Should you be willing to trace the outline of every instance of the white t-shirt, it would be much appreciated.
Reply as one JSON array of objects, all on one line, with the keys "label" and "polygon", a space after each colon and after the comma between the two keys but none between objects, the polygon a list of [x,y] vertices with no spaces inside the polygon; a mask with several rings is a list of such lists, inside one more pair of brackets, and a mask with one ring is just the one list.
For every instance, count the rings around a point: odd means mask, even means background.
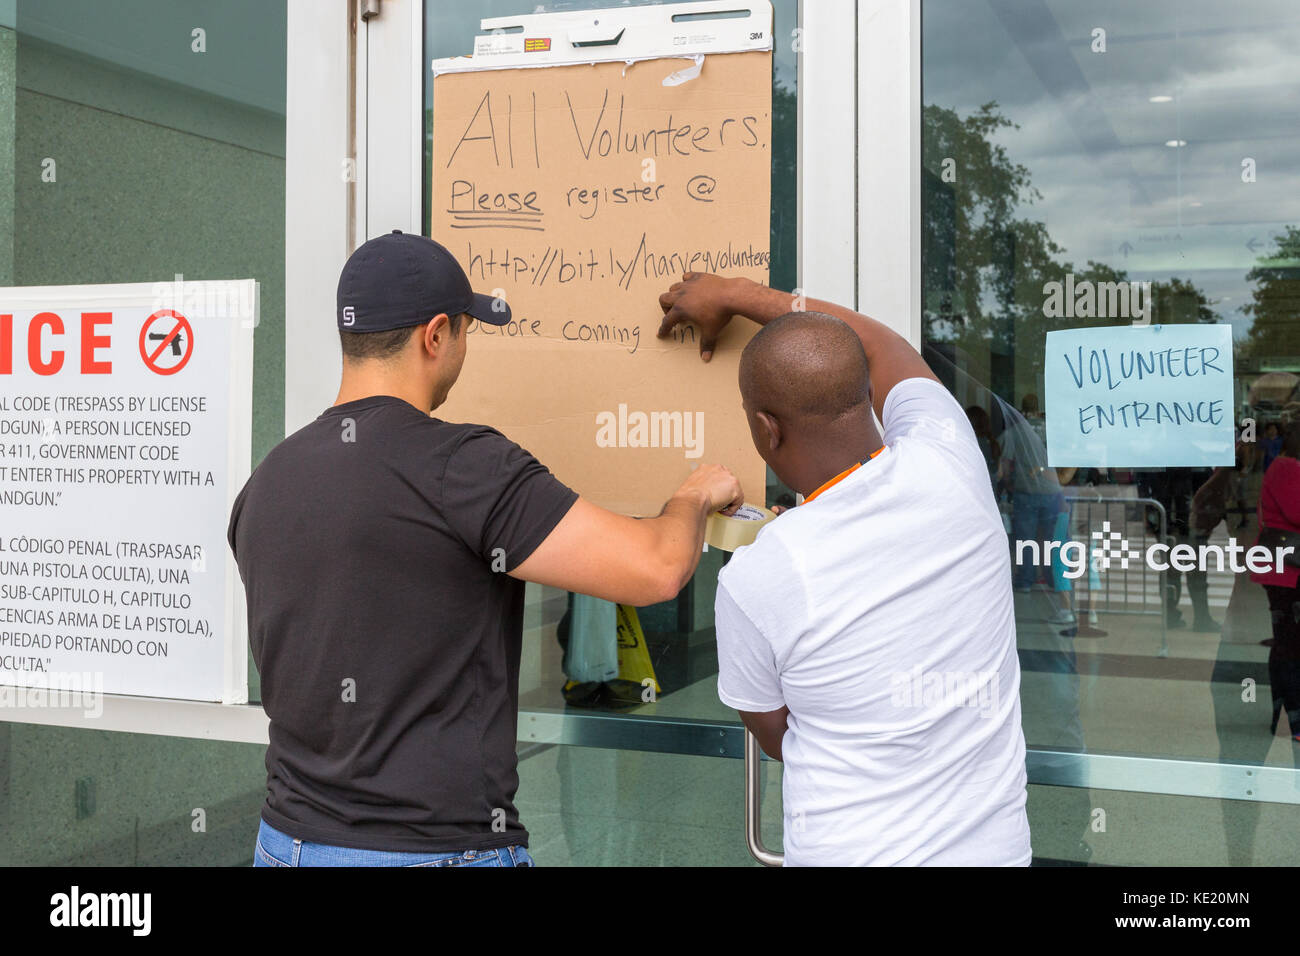
[{"label": "white t-shirt", "polygon": [[908,379],[891,390],[883,412],[885,450],[825,492],[765,526],[753,545],[739,549],[720,574],[716,608],[720,699],[737,710],[762,712],[789,707],[788,729],[783,740],[785,865],[1028,865],[1031,856],[1012,583],[1006,535],[988,482],[986,465],[964,411],[941,385],[929,379]]}]

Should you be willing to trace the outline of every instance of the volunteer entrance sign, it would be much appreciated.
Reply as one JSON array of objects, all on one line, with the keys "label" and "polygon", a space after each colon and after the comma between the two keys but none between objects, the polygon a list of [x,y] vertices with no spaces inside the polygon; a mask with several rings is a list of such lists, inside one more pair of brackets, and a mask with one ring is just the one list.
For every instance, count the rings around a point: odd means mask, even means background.
[{"label": "volunteer entrance sign", "polygon": [[155,284],[0,288],[0,684],[54,689],[74,685],[104,693],[235,703],[247,702],[247,640],[242,589],[224,537],[231,504],[250,471],[252,342],[257,316],[257,286],[253,280],[194,282],[178,280]]},{"label": "volunteer entrance sign", "polygon": [[1045,336],[1045,407],[1049,464],[1053,467],[1164,467],[1233,465],[1234,459],[1233,357],[1231,327],[1224,324],[1189,324],[1142,327],[1108,327],[1052,331]]}]

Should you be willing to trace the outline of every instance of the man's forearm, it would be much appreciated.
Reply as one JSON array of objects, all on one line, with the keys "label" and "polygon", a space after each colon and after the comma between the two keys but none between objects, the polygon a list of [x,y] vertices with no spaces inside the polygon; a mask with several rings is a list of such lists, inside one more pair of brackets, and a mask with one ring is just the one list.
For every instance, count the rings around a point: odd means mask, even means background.
[{"label": "man's forearm", "polygon": [[[901,336],[880,322],[852,310],[827,301],[801,297],[798,304],[803,311],[823,312],[845,321],[857,334],[863,345],[875,385],[874,404],[877,414],[881,416],[888,392],[898,381],[913,377],[936,378],[916,350]],[[796,298],[792,295],[746,279],[731,279],[730,284],[731,306],[734,314],[743,316],[763,325],[796,309]]]},{"label": "man's forearm", "polygon": [[703,548],[706,521],[712,509],[709,501],[704,496],[680,492],[666,503],[659,516],[651,520],[655,526],[658,558],[663,564],[678,571],[678,585],[672,596],[676,596],[690,579],[698,565]]},{"label": "man's forearm", "polygon": [[736,279],[734,283],[734,296],[738,314],[762,324],[795,310],[797,302],[803,311],[822,312],[839,318],[851,326],[862,340],[869,359],[889,347],[900,345],[915,353],[906,340],[883,324],[855,311],[828,301],[797,296],[745,279]]}]

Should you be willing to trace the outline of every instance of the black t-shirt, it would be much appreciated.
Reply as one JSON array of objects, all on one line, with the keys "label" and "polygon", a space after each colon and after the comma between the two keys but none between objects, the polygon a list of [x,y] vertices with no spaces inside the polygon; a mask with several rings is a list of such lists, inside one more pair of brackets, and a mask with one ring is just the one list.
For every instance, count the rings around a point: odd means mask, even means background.
[{"label": "black t-shirt", "polygon": [[578,497],[526,451],[489,427],[441,422],[396,397],[376,396],[336,406],[277,446],[256,469],[234,503],[228,537],[246,589],[251,650],[262,679],[262,703],[270,719],[266,822],[303,840],[366,849],[438,852],[528,844],[513,801],[518,784],[516,734],[524,584],[507,574],[527,558],[566,514]]}]

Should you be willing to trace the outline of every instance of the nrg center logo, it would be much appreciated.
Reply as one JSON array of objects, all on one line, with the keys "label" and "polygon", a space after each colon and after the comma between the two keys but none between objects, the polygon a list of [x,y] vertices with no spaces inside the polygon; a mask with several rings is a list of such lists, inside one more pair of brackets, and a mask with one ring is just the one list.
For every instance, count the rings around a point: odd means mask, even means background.
[{"label": "nrg center logo", "polygon": [[1066,568],[1062,575],[1068,579],[1077,579],[1087,571],[1090,556],[1095,571],[1109,570],[1116,562],[1123,570],[1139,560],[1154,571],[1192,572],[1213,570],[1220,571],[1266,573],[1283,571],[1286,556],[1297,551],[1293,546],[1282,546],[1274,548],[1241,545],[1233,537],[1225,544],[1171,544],[1160,542],[1150,544],[1143,552],[1131,547],[1127,538],[1107,521],[1100,531],[1092,531],[1091,552],[1087,543],[1075,540],[1057,541],[1016,540],[1015,559],[1017,565],[1050,566],[1055,555]]}]

